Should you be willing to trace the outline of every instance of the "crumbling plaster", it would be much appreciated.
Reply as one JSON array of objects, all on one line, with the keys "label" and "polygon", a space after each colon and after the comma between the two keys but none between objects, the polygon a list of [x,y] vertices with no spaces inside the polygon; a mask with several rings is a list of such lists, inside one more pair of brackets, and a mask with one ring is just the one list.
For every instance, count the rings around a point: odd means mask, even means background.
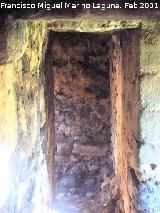
[{"label": "crumbling plaster", "polygon": [[[159,155],[160,121],[159,100],[160,92],[159,87],[160,73],[159,75],[160,65],[159,49],[160,43],[160,30],[158,21],[151,21],[137,19],[123,20],[110,20],[106,21],[104,18],[99,20],[77,19],[71,19],[65,20],[61,19],[35,20],[17,20],[8,24],[8,49],[8,58],[6,64],[0,66],[0,78],[2,82],[0,85],[0,97],[1,101],[0,106],[0,119],[1,125],[0,130],[1,144],[9,149],[13,160],[17,160],[13,157],[16,153],[18,160],[24,162],[23,167],[30,160],[31,164],[27,165],[24,174],[27,174],[27,178],[22,179],[20,172],[23,166],[19,165],[16,169],[16,173],[21,181],[16,182],[18,178],[13,176],[12,180],[14,184],[14,190],[18,188],[18,192],[22,186],[19,182],[25,182],[30,185],[32,179],[36,179],[43,169],[43,176],[40,181],[44,182],[45,174],[47,175],[45,157],[42,150],[43,144],[43,132],[45,125],[45,111],[43,66],[44,56],[47,41],[47,37],[49,30],[62,31],[70,31],[74,30],[84,32],[101,32],[141,27],[142,28],[140,48],[141,52],[140,58],[141,76],[140,74],[141,84],[141,89],[140,94],[141,100],[140,133],[141,137],[136,140],[144,143],[141,147],[139,157],[139,166],[142,173],[142,178],[146,183],[142,184],[141,195],[143,206],[146,212],[158,213],[158,206],[160,202],[158,198],[158,194],[160,190],[158,184],[160,180],[158,163],[160,158]],[[21,196],[17,193],[15,197],[10,200],[10,208],[17,199]],[[24,187],[22,191],[24,196],[29,189]],[[155,164],[157,167],[152,171],[150,164]],[[39,186],[36,186],[37,191],[45,190]],[[44,187],[49,184],[45,179]],[[11,168],[14,164],[14,161],[11,162]],[[38,167],[38,163],[44,166]],[[37,170],[35,174],[34,170],[35,166]],[[39,153],[35,157],[34,153]],[[45,194],[51,192],[45,191]],[[150,186],[152,190],[148,190]],[[158,183],[155,185],[155,180]],[[150,197],[146,198],[147,194]]]}]

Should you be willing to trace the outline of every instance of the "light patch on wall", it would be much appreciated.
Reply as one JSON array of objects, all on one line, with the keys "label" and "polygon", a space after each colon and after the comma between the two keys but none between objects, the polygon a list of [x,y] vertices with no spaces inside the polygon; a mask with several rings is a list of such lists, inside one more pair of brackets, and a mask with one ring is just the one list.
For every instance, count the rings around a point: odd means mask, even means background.
[{"label": "light patch on wall", "polygon": [[49,212],[47,213],[62,213],[57,210],[49,210]]},{"label": "light patch on wall", "polygon": [[24,183],[20,183],[18,193],[17,207],[18,211],[20,211],[22,204],[24,196],[23,198],[23,196],[25,193],[27,189],[27,187]]},{"label": "light patch on wall", "polygon": [[146,184],[142,184],[140,191],[141,195],[141,206],[144,211],[145,209],[145,212],[160,213],[159,205],[160,201],[160,187],[155,185],[152,181],[151,181],[147,183],[147,186]]},{"label": "light patch on wall", "polygon": [[15,79],[14,66],[10,64],[8,64],[4,66],[0,66],[0,113],[0,143],[7,144],[9,149],[8,152],[14,152],[16,146],[17,138],[17,123],[16,104],[16,98],[14,92],[14,83]]},{"label": "light patch on wall", "polygon": [[40,152],[39,158],[39,162],[36,164],[39,164],[39,170],[35,178],[36,180],[35,186],[34,195],[33,199],[31,201],[35,207],[34,209],[34,213],[38,213],[49,212],[48,208],[49,198],[49,194],[48,189],[49,191],[49,185],[47,171],[47,165],[45,160],[43,156],[42,149]]},{"label": "light patch on wall", "polygon": [[7,146],[5,146],[1,145],[0,148],[0,172],[1,170],[0,179],[0,208],[3,205],[9,193],[10,185],[10,178],[9,161],[9,152],[7,148]]}]

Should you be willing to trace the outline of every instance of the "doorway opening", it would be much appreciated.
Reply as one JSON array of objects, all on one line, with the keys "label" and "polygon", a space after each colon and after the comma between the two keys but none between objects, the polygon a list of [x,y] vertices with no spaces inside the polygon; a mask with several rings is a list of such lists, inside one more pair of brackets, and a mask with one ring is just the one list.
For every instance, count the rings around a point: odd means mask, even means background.
[{"label": "doorway opening", "polygon": [[[119,34],[103,33],[58,32],[51,32],[49,36],[48,49],[46,56],[45,81],[45,92],[47,116],[48,140],[48,171],[52,184],[54,197],[53,200],[54,205],[61,211],[79,213],[109,213],[117,212],[121,213],[125,212],[124,208],[134,208],[129,199],[132,199],[132,187],[134,183],[131,170],[132,171],[136,165],[136,156],[137,150],[136,145],[133,140],[138,131],[138,125],[137,121],[138,111],[137,107],[139,90],[137,73],[139,68],[138,60],[139,54],[138,49],[134,48],[136,43],[134,39],[130,38],[130,30],[126,33]],[[135,121],[130,123],[130,119],[129,115],[134,117]],[[131,169],[128,165],[128,159],[130,162]],[[128,186],[130,186],[130,192],[128,192]],[[128,49],[128,45],[133,45],[129,48]],[[124,180],[120,179],[124,176]]]}]

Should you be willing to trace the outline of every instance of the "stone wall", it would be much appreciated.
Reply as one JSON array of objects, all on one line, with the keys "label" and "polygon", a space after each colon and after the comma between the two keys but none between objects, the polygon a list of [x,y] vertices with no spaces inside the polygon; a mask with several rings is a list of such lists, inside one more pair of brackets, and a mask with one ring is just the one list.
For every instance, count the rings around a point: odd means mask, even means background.
[{"label": "stone wall", "polygon": [[160,53],[159,49],[160,43],[160,27],[159,22],[144,22],[143,24],[141,44],[141,81],[141,112],[140,125],[141,139],[140,141],[141,147],[139,155],[140,161],[140,169],[142,173],[143,180],[143,184],[141,185],[141,189],[140,193],[141,197],[142,208],[146,213],[150,212],[155,213],[159,212],[160,198],[160,185],[159,187],[160,179],[159,172],[160,170],[159,165],[160,159],[159,155],[160,145],[160,127],[159,123],[160,119],[160,104],[160,91],[159,87],[160,77]]},{"label": "stone wall", "polygon": [[139,85],[140,87],[139,79],[139,75],[140,43],[140,29],[133,29],[119,32],[115,32],[112,37],[113,45],[113,53],[112,55],[113,59],[113,63],[110,72],[111,83],[110,83],[112,99],[112,138],[115,162],[115,169],[119,177],[120,177],[121,189],[123,195],[125,212],[138,212],[138,204],[139,202],[138,191],[140,183],[138,171],[138,146],[137,139],[139,135]]},{"label": "stone wall", "polygon": [[[67,207],[81,212],[85,210],[92,213],[101,212],[115,212],[117,204],[120,198],[118,192],[119,185],[116,181],[113,165],[113,158],[111,138],[111,110],[110,93],[109,68],[110,48],[111,36],[106,34],[69,33],[53,33],[53,46],[52,55],[54,83],[55,124],[55,141],[57,149],[55,160],[56,179],[55,180],[55,196],[58,202]],[[114,182],[115,186],[112,184],[110,187],[110,182]]]},{"label": "stone wall", "polygon": [[[42,72],[42,63],[43,59],[46,30],[45,29],[45,23],[38,21],[32,22],[22,21],[11,23],[8,27],[8,46],[9,60],[7,64],[0,66],[1,83],[0,86],[0,97],[1,101],[0,106],[0,120],[1,124],[0,131],[0,140],[1,160],[0,167],[2,172],[1,175],[1,203],[0,212],[9,212],[14,213],[21,212],[25,213],[35,211],[40,212],[40,211],[44,212],[43,206],[46,201],[48,190],[49,181],[48,180],[46,158],[43,151],[42,146],[44,142],[45,109],[44,106],[44,89],[43,84],[44,78]],[[43,197],[37,197],[40,193]]]},{"label": "stone wall", "polygon": [[[109,30],[120,30],[125,28],[142,26],[142,32],[140,36],[140,51],[141,49],[140,59],[141,75],[139,76],[141,80],[141,88],[140,92],[141,100],[141,106],[140,128],[141,138],[134,138],[138,145],[141,146],[139,157],[139,164],[137,170],[131,170],[132,174],[138,174],[138,168],[143,175],[139,175],[140,186],[141,209],[145,212],[157,213],[159,210],[159,168],[158,164],[159,160],[159,80],[160,59],[159,54],[159,42],[160,38],[159,29],[159,21],[144,20],[134,17],[121,16],[114,21],[106,19],[107,15],[104,14],[105,20],[98,17],[91,18],[89,21],[83,19],[76,21],[76,19],[66,20],[64,24],[63,20],[43,20],[35,21],[18,20],[9,24],[7,31],[8,37],[8,45],[7,49],[8,55],[8,59],[7,64],[0,65],[0,77],[1,81],[0,88],[0,120],[1,124],[0,129],[0,133],[2,152],[6,158],[3,158],[3,164],[0,165],[0,169],[3,170],[3,165],[10,165],[9,170],[12,171],[9,177],[9,182],[12,187],[7,190],[8,183],[4,182],[5,176],[5,171],[1,177],[3,195],[5,194],[10,195],[6,203],[1,208],[1,212],[27,212],[37,208],[39,212],[43,205],[42,198],[35,196],[41,194],[48,198],[47,192],[48,181],[52,178],[48,178],[47,163],[45,153],[46,142],[43,144],[45,125],[44,92],[43,69],[41,65],[43,64],[43,56],[45,48],[43,44],[47,37],[47,30],[50,24],[50,29],[64,30],[75,29],[78,31],[85,31],[90,30],[90,32],[98,31],[103,32]],[[124,200],[126,205],[130,205],[127,200],[124,195]],[[127,192],[128,186],[126,182],[124,184]],[[133,212],[125,208],[125,212]],[[129,180],[129,176],[125,176]],[[52,152],[47,152],[52,155]],[[117,168],[120,168],[117,163]]]}]

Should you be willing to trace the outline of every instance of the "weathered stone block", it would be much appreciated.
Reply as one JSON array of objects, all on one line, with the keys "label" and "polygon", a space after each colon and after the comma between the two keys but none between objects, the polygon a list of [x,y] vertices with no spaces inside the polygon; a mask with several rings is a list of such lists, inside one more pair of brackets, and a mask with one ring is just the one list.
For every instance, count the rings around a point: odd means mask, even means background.
[{"label": "weathered stone block", "polygon": [[82,156],[97,157],[102,157],[106,155],[107,149],[104,147],[101,148],[97,146],[87,146],[78,144],[74,144],[74,148],[72,152],[75,154],[78,154]]}]

